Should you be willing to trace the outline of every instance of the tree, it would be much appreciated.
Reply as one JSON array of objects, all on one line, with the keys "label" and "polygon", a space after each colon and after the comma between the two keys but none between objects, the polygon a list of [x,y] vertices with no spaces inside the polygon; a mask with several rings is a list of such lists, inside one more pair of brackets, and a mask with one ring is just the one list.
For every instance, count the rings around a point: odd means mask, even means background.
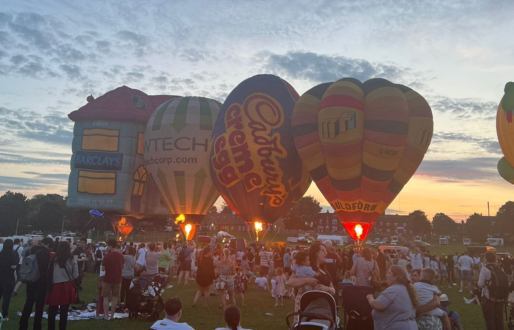
[{"label": "tree", "polygon": [[431,232],[431,224],[427,217],[427,216],[424,211],[419,210],[417,210],[410,213],[409,216],[412,217],[413,225],[413,230],[414,234],[421,235],[430,234]]},{"label": "tree", "polygon": [[223,202],[221,206],[221,212],[219,213],[227,213],[225,214],[231,213],[233,212],[231,208],[224,202]]},{"label": "tree", "polygon": [[433,218],[432,224],[434,232],[439,235],[451,235],[455,234],[456,230],[456,225],[455,221],[443,213],[437,213]]},{"label": "tree", "polygon": [[495,234],[505,234],[514,235],[514,202],[509,201],[500,207],[497,213],[496,218],[495,224],[493,229]]},{"label": "tree", "polygon": [[27,197],[20,193],[14,193],[8,190],[4,195],[0,197],[0,236],[9,236],[15,234],[18,220],[23,223],[25,221],[27,214],[27,202],[26,204]]},{"label": "tree", "polygon": [[[29,211],[28,220],[32,228],[49,232],[61,232],[63,220],[66,214],[66,201],[63,196],[56,194],[49,194],[43,195],[36,195],[28,201]],[[67,225],[71,222],[68,222]]]},{"label": "tree", "polygon": [[490,234],[492,223],[489,217],[484,217],[480,214],[474,213],[466,220],[465,229],[467,235],[473,242],[477,242],[481,243],[486,242],[489,232]]},{"label": "tree", "polygon": [[217,213],[217,211],[218,211],[216,206],[214,205],[209,209],[208,213]]},{"label": "tree", "polygon": [[318,214],[322,209],[319,202],[315,198],[311,196],[306,196],[301,199],[298,203],[294,205],[290,211],[283,217],[284,224],[287,229],[306,229],[309,227],[308,225]]}]

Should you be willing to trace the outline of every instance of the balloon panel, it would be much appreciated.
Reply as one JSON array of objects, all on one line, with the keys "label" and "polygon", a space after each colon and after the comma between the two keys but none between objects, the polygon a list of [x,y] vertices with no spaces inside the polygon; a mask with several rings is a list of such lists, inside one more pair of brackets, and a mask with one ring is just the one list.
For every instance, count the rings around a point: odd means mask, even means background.
[{"label": "balloon panel", "polygon": [[300,98],[293,112],[293,132],[296,146],[302,161],[320,190],[328,201],[351,236],[355,239],[364,239],[377,219],[386,209],[417,169],[430,143],[433,129],[432,114],[427,102],[418,94],[405,86],[397,85],[383,79],[372,79],[364,83],[352,78],[345,78],[331,84],[321,84],[308,91]]},{"label": "balloon panel", "polygon": [[219,196],[211,180],[209,170],[209,156],[213,126],[219,113],[220,103],[214,100],[198,97],[181,97],[166,102],[157,108],[148,121],[145,136],[145,166],[151,174],[172,214],[176,215],[183,214],[187,215],[196,222],[199,218],[191,215],[205,215]]},{"label": "balloon panel", "polygon": [[214,184],[228,204],[246,222],[262,221],[268,223],[272,223],[289,211],[292,206],[302,197],[310,184],[309,174],[303,167],[296,151],[291,133],[291,114],[298,95],[290,85],[280,78],[272,75],[258,75],[243,81],[230,93],[222,107],[214,129],[210,168]]},{"label": "balloon panel", "polygon": [[511,183],[514,184],[514,168],[510,165],[505,157],[502,157],[498,163],[497,167],[499,173],[502,178]]}]

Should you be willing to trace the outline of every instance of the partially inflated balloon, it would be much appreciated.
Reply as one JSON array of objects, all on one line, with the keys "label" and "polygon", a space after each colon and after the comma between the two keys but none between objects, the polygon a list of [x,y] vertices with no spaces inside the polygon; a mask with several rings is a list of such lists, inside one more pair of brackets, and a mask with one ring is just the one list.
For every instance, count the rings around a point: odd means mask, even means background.
[{"label": "partially inflated balloon", "polygon": [[162,195],[172,214],[176,216],[183,214],[186,222],[199,223],[203,217],[215,202],[219,195],[212,183],[209,171],[209,157],[213,127],[219,112],[221,104],[214,100],[198,97],[180,97],[164,103],[155,110],[148,122],[145,134],[145,151],[144,155],[145,167],[152,175]]},{"label": "partially inflated balloon", "polygon": [[230,93],[222,107],[214,129],[210,168],[214,184],[227,203],[248,223],[257,222],[272,223],[289,211],[292,206],[302,197],[310,184],[308,172],[304,169],[298,156],[291,133],[291,115],[298,95],[290,85],[280,78],[272,75],[258,75],[243,81]]},{"label": "partially inflated balloon", "polygon": [[504,91],[505,93],[498,108],[496,122],[498,139],[503,153],[505,157],[500,160],[498,164],[498,172],[507,181],[514,184],[514,125],[513,121],[514,103],[514,82],[510,82],[505,85]]},{"label": "partially inflated balloon", "polygon": [[394,199],[418,168],[430,143],[433,130],[432,112],[428,104],[422,96],[407,87],[395,84],[383,79],[371,79],[364,83],[352,78],[346,78],[334,83],[327,83],[319,85],[306,92],[298,101],[293,112],[293,133],[297,150],[304,165],[352,238],[356,240],[364,240],[377,219]]}]

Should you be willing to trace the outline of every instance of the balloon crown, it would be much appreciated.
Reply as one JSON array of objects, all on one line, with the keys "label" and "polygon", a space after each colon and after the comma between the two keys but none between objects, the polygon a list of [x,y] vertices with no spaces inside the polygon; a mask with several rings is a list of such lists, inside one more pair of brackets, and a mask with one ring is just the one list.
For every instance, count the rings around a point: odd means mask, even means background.
[{"label": "balloon crown", "polygon": [[505,94],[502,99],[501,102],[502,107],[505,112],[512,112],[514,109],[514,82],[508,82],[505,86],[504,90]]}]

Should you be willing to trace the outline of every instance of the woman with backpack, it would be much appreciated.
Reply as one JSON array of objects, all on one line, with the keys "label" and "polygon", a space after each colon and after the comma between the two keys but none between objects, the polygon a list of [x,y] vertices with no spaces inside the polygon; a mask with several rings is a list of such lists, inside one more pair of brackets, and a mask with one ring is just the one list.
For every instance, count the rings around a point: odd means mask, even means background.
[{"label": "woman with backpack", "polygon": [[15,285],[15,277],[14,273],[18,264],[18,255],[13,249],[13,240],[7,238],[4,242],[2,251],[0,251],[0,299],[3,299],[2,308],[2,315],[4,320],[8,320],[8,311],[12,295]]},{"label": "woman with backpack", "polygon": [[504,330],[503,313],[503,309],[508,297],[509,289],[508,277],[505,273],[496,263],[496,254],[489,250],[485,255],[486,264],[481,269],[478,282],[478,287],[482,288],[481,306],[487,330]]},{"label": "woman with backpack", "polygon": [[48,330],[55,330],[55,321],[58,309],[60,313],[59,330],[65,330],[66,328],[69,308],[70,304],[75,302],[76,296],[74,281],[79,275],[78,268],[78,264],[71,252],[70,243],[63,240],[59,245],[55,256],[50,262],[47,275],[48,291],[46,297],[45,304],[49,305],[48,312]]},{"label": "woman with backpack", "polygon": [[189,285],[189,278],[191,270],[192,258],[191,253],[191,249],[185,242],[184,244],[181,250],[180,250],[178,259],[180,264],[179,265],[179,274],[178,281],[177,285],[179,285],[183,277],[184,279],[184,285]]}]

